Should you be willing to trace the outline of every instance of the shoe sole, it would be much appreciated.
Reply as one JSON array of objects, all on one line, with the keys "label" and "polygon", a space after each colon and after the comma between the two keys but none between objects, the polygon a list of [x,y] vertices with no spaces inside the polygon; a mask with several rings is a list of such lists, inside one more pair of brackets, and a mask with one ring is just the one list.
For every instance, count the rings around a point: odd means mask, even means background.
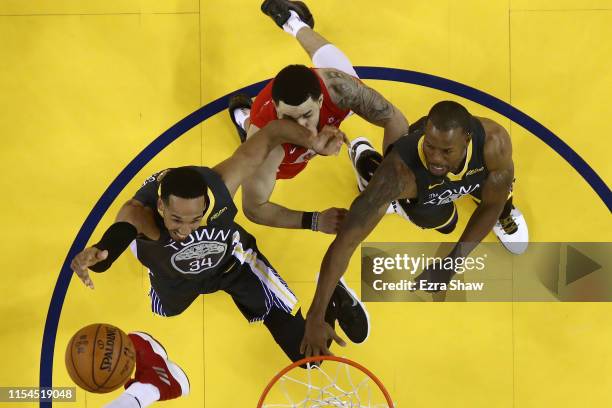
[{"label": "shoe sole", "polygon": [[510,248],[510,246],[514,243],[509,243],[505,242],[496,234],[495,234],[499,242],[510,254],[517,255],[522,255],[527,250],[528,246],[528,241],[526,241],[527,245],[525,247],[522,251],[516,251]]},{"label": "shoe sole", "polygon": [[[272,14],[269,14],[269,4],[275,1],[271,0],[264,0],[264,2],[262,3],[260,8],[263,13],[271,18],[278,27],[282,28],[282,24],[278,23]],[[288,14],[287,18],[289,18],[290,14],[288,9],[287,14]]]},{"label": "shoe sole", "polygon": [[163,357],[167,365],[170,372],[175,379],[179,383],[182,392],[182,396],[188,395],[190,391],[190,382],[185,372],[175,363],[168,359],[167,353],[163,345],[150,335],[144,332],[131,332],[131,334],[137,335],[150,344],[154,352],[159,355]]},{"label": "shoe sole", "polygon": [[[307,6],[303,2],[299,1],[286,1],[288,3],[287,7],[288,11],[292,11],[296,12],[302,21],[306,24],[312,29],[314,29],[314,18],[311,13]],[[263,13],[272,18],[275,23],[278,26],[282,28],[282,24],[280,26],[268,12],[270,0],[265,0],[262,4],[260,8]],[[281,3],[285,3],[285,1],[281,0],[280,1]]]},{"label": "shoe sole", "polygon": [[[231,96],[228,101],[228,109],[232,109],[243,108],[251,109],[252,105],[252,99],[249,94],[243,93],[239,93]],[[250,102],[238,103],[232,101],[240,100],[238,99],[242,97],[246,98],[247,100],[247,97]]]},{"label": "shoe sole", "polygon": [[188,377],[184,371],[175,363],[169,360],[166,361],[169,370],[173,376],[179,384],[181,388],[182,396],[188,395],[190,391],[190,382]]},{"label": "shoe sole", "polygon": [[365,342],[369,338],[370,332],[371,327],[369,314],[366,307],[364,303],[360,301],[360,300],[356,294],[346,283],[345,279],[340,277],[340,282],[343,288],[359,305],[364,312],[366,317],[367,325],[367,330],[366,337],[360,342],[354,344],[360,344]]}]

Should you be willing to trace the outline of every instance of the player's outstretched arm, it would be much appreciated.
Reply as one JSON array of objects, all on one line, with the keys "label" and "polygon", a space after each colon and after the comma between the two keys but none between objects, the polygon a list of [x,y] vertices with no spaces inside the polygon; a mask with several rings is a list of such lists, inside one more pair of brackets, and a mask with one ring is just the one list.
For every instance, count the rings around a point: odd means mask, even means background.
[{"label": "player's outstretched arm", "polygon": [[500,125],[489,119],[480,118],[485,129],[486,136],[484,150],[485,163],[489,173],[482,188],[482,200],[472,215],[457,245],[450,255],[454,257],[466,257],[492,229],[501,213],[509,195],[514,178],[514,167],[512,159],[512,149],[510,137],[505,129]]},{"label": "player's outstretched arm", "polygon": [[272,150],[283,143],[290,143],[312,149],[323,155],[337,154],[345,138],[344,134],[335,128],[326,128],[317,135],[312,134],[309,130],[289,120],[273,120],[251,136],[228,158],[213,168],[223,179],[231,195],[235,194],[237,188],[263,164]]},{"label": "player's outstretched arm", "polygon": [[369,122],[373,124],[384,128],[383,151],[386,151],[387,147],[409,131],[409,124],[405,117],[393,104],[383,97],[380,93],[364,84],[356,78],[339,70],[333,69],[325,69],[321,70],[330,91],[330,96],[333,102],[341,108],[351,110]]},{"label": "player's outstretched arm", "polygon": [[353,201],[345,220],[337,235],[324,256],[314,298],[307,314],[305,334],[300,350],[307,355],[330,354],[326,341],[332,337],[333,330],[324,320],[325,313],[332,294],[339,280],[346,270],[349,261],[356,248],[369,234],[383,217],[391,201],[400,198],[410,196],[415,188],[415,180],[414,175],[404,163],[396,152],[392,151],[383,161],[365,190]]},{"label": "player's outstretched arm", "polygon": [[152,221],[152,211],[144,206],[136,200],[132,199],[125,203],[121,208],[116,218],[116,222],[108,228],[99,242],[85,249],[75,256],[71,263],[71,268],[84,284],[92,289],[94,288],[93,282],[90,277],[88,270],[90,269],[96,272],[102,272],[107,270],[112,264],[125,250],[140,232],[152,238],[158,238],[159,232]]},{"label": "player's outstretched arm", "polygon": [[343,220],[347,209],[331,208],[319,213],[314,213],[291,209],[270,201],[276,182],[276,172],[284,156],[284,149],[279,146],[272,150],[263,164],[258,168],[254,174],[245,180],[242,186],[243,200],[242,198],[243,211],[248,219],[258,224],[279,228],[310,229],[326,233],[335,234]]}]

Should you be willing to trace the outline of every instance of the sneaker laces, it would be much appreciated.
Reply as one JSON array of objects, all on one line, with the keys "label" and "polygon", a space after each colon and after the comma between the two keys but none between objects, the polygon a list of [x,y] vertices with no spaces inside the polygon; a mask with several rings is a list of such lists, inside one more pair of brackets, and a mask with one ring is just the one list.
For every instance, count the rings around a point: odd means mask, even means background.
[{"label": "sneaker laces", "polygon": [[518,226],[515,221],[511,214],[510,213],[507,217],[499,219],[499,222],[502,228],[506,234],[510,235],[514,233],[518,230]]}]

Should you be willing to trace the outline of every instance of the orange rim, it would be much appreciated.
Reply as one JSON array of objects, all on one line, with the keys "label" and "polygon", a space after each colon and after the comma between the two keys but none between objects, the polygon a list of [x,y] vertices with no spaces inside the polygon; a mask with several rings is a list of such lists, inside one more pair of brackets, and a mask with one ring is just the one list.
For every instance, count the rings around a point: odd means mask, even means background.
[{"label": "orange rim", "polygon": [[346,358],[334,356],[316,356],[314,357],[308,357],[295,362],[286,367],[273,377],[271,381],[267,385],[262,394],[257,405],[257,408],[261,408],[270,390],[278,380],[288,372],[297,367],[309,363],[327,360],[334,361],[350,365],[360,370],[373,380],[382,392],[388,404],[389,408],[395,408],[389,394],[382,382],[368,369],[360,364]]}]

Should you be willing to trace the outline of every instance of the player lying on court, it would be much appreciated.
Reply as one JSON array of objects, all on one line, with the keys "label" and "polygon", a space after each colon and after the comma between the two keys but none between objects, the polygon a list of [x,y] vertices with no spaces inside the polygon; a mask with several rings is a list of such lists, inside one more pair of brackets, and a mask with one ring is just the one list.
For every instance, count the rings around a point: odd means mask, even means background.
[{"label": "player lying on court", "polygon": [[[229,294],[245,317],[251,322],[262,321],[289,358],[294,361],[301,358],[299,344],[304,328],[304,321],[294,294],[257,248],[255,238],[234,221],[237,211],[233,201],[234,194],[245,178],[251,175],[275,147],[284,142],[298,143],[325,155],[337,153],[345,137],[337,128],[325,127],[317,136],[305,128],[287,120],[278,120],[271,122],[254,137],[239,147],[233,155],[213,168],[189,166],[166,170],[153,175],[119,211],[115,222],[105,233],[100,242],[84,250],[75,257],[71,264],[72,269],[87,286],[94,288],[87,269],[99,272],[105,271],[134,240],[136,256],[142,264],[148,268],[151,285],[150,295],[153,313],[163,316],[173,316],[181,313],[201,294],[223,290]],[[328,322],[333,323],[335,316],[348,337],[360,342],[368,335],[367,318],[356,319],[353,309],[353,298],[347,288],[340,284],[328,312]]]},{"label": "player lying on court", "polygon": [[[442,265],[454,265],[457,258],[466,257],[492,229],[507,249],[516,254],[525,252],[528,242],[528,230],[523,216],[512,204],[511,192],[514,179],[514,168],[510,137],[504,128],[490,119],[473,117],[463,106],[455,102],[445,101],[433,106],[428,115],[411,126],[409,134],[401,138],[388,148],[384,158],[364,139],[357,139],[351,143],[350,155],[358,175],[358,185],[363,191],[353,202],[343,224],[324,257],[315,295],[307,316],[306,331],[301,350],[307,355],[329,354],[326,341],[336,335],[333,330],[322,318],[336,283],[344,273],[355,249],[369,234],[388,211],[389,207],[422,228],[433,228],[444,234],[452,233],[457,223],[457,211],[453,201],[461,196],[469,194],[479,203],[457,243],[447,257],[452,261]],[[435,283],[449,282],[454,273],[453,268],[443,269],[436,265],[440,269],[427,268],[415,279]]]},{"label": "player lying on court", "polygon": [[[351,111],[371,123],[384,128],[384,147],[408,131],[408,124],[402,113],[377,92],[362,83],[348,58],[336,47],[313,30],[314,20],[309,10],[302,2],[282,0],[265,0],[260,8],[281,28],[295,37],[312,59],[314,68],[310,68],[300,65],[290,65],[279,72],[276,77],[265,86],[252,103],[249,95],[239,94],[231,97],[229,103],[229,113],[242,141],[257,133],[266,123],[277,118],[290,119],[313,131],[320,130],[326,125],[338,127]],[[327,233],[335,233],[346,212],[344,209],[331,208],[319,213],[291,209],[269,201],[277,179],[291,179],[301,172],[316,154],[312,149],[293,143],[287,143],[275,148],[261,167],[243,185],[243,210],[248,219],[256,223],[276,227],[310,229]]]}]

